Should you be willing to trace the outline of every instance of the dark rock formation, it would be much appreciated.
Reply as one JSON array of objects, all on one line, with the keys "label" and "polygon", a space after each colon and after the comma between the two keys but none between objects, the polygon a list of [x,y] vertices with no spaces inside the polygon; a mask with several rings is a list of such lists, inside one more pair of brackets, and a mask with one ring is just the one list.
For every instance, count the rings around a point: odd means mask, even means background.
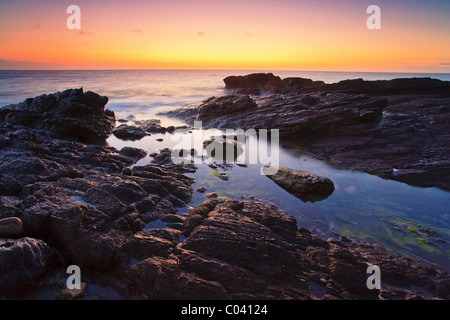
[{"label": "dark rock formation", "polygon": [[143,158],[147,155],[147,152],[144,150],[136,148],[130,147],[125,147],[121,149],[119,153],[124,156],[134,159],[136,161],[137,161]]},{"label": "dark rock formation", "polygon": [[237,114],[256,108],[255,102],[247,96],[230,95],[232,96],[219,97],[210,99],[205,101],[198,109],[197,119],[203,121],[210,121],[218,117],[223,116]]},{"label": "dark rock formation", "polygon": [[[437,187],[450,191],[450,146],[447,142],[450,136],[449,118],[450,112],[449,96],[450,92],[449,82],[425,78],[421,79],[398,79],[387,81],[372,81],[354,80],[342,81],[336,84],[320,84],[305,80],[289,78],[284,81],[289,88],[286,93],[252,97],[244,96],[240,99],[233,95],[209,99],[188,112],[183,108],[181,115],[189,115],[185,120],[192,124],[194,120],[202,120],[204,128],[241,129],[278,129],[282,139],[293,140],[319,159],[328,161],[340,167],[358,170],[421,187]],[[234,110],[222,114],[222,110]],[[198,113],[193,117],[195,108]],[[242,100],[247,107],[242,107]],[[170,115],[177,115],[175,110]]]},{"label": "dark rock formation", "polygon": [[119,139],[127,141],[127,140],[134,141],[139,140],[148,135],[142,128],[134,126],[130,126],[125,124],[123,124],[119,126],[113,131],[114,136],[115,136]]},{"label": "dark rock formation", "polygon": [[449,96],[450,84],[446,81],[442,81],[437,79],[425,78],[401,78],[397,79],[389,80],[365,81],[361,79],[344,80],[337,83],[329,84],[318,83],[305,86],[293,87],[289,88],[300,93],[327,92],[337,92],[357,94],[385,95],[400,94],[439,94]]},{"label": "dark rock formation", "polygon": [[181,151],[183,150],[172,150],[165,148],[161,150],[159,154],[155,155],[152,160],[151,163],[165,167],[178,172],[190,172],[192,173],[196,171],[197,167],[193,164],[188,161],[185,163],[175,164],[172,159],[172,153],[174,153],[182,159],[183,155],[187,155],[191,154],[193,157],[194,153],[192,152],[188,152],[187,150]]},{"label": "dark rock formation", "polygon": [[165,133],[167,130],[167,128],[161,126],[160,121],[161,120],[155,119],[151,119],[149,120],[135,121],[136,125],[137,125],[143,130],[146,132],[153,134],[160,133]]},{"label": "dark rock formation", "polygon": [[[136,290],[151,299],[337,299],[420,299],[449,298],[448,286],[449,276],[444,270],[411,259],[395,257],[386,253],[381,247],[365,244],[358,244],[346,238],[324,240],[307,230],[296,226],[296,220],[260,203],[229,200],[220,206],[217,200],[211,199],[191,210],[183,222],[186,239],[180,244],[161,239],[150,238],[149,243],[156,243],[142,253],[133,255],[139,256],[136,263],[126,267],[126,277]],[[383,271],[383,284],[381,290],[370,291],[366,286],[368,264],[377,263]],[[416,278],[409,272],[412,267],[421,269]]]},{"label": "dark rock formation", "polygon": [[42,240],[27,238],[22,238],[17,240],[7,239],[0,239],[0,295],[17,296],[23,293],[25,287],[29,287],[40,281],[47,271],[51,270],[57,260],[57,252]]},{"label": "dark rock formation", "polygon": [[237,93],[252,94],[260,94],[261,91],[271,92],[276,93],[282,86],[282,82],[281,77],[275,76],[271,73],[257,73],[244,76],[231,76],[224,79],[226,89],[239,89]]},{"label": "dark rock formation", "polygon": [[[1,293],[9,297],[20,293],[46,272],[76,263],[85,270],[111,270],[117,265],[117,251],[129,236],[141,230],[155,217],[173,214],[191,200],[193,179],[177,172],[153,165],[133,168],[131,177],[121,173],[145,154],[144,150],[124,147],[120,152],[110,147],[99,145],[88,145],[73,141],[71,133],[60,137],[68,140],[54,138],[55,131],[44,131],[35,129],[36,123],[30,123],[30,127],[11,124],[10,118],[0,120],[0,200],[2,204],[0,212],[0,237],[26,237],[18,240],[2,240],[0,273]],[[47,264],[47,251],[57,252],[60,256],[59,264]],[[141,205],[149,196],[153,196],[154,206]],[[91,126],[99,131],[92,134],[99,138],[104,132],[101,126]],[[38,105],[47,111],[50,106]],[[97,95],[86,94],[91,99]],[[18,233],[23,225],[23,232]],[[65,118],[60,114],[63,123]]]},{"label": "dark rock formation", "polygon": [[231,76],[224,79],[225,89],[231,90],[239,94],[258,95],[264,92],[277,94],[298,93],[333,92],[360,94],[368,94],[385,95],[410,93],[421,94],[443,94],[448,96],[450,88],[448,82],[429,78],[404,78],[389,80],[366,81],[362,79],[358,79],[344,80],[337,83],[326,84],[322,81],[314,81],[310,79],[295,77],[282,79],[270,73],[257,73],[243,76]]},{"label": "dark rock formation", "polygon": [[[375,98],[364,95],[353,95],[337,94],[315,95],[313,101],[310,96],[293,94],[287,95],[276,95],[261,97],[254,100],[245,95],[246,106],[252,106],[242,108],[240,103],[234,109],[233,107],[237,100],[236,96],[226,96],[212,99],[199,107],[197,119],[202,121],[204,128],[238,128],[246,130],[250,128],[279,129],[281,137],[303,139],[311,137],[341,135],[347,132],[363,131],[380,122],[383,108],[387,107],[387,100],[383,98]],[[234,110],[234,112],[221,114],[221,103],[225,110]],[[206,113],[205,110],[211,110],[211,113]],[[208,108],[212,104],[215,108]]]},{"label": "dark rock formation", "polygon": [[42,95],[34,98],[30,98],[19,104],[7,106],[0,108],[0,121],[7,124],[20,125],[36,129],[44,130],[48,133],[52,133],[55,138],[70,140],[86,143],[105,143],[105,139],[109,136],[114,126],[115,118],[113,111],[105,110],[105,106],[108,102],[108,98],[89,91],[84,94],[83,89],[70,89],[65,91],[47,95]]},{"label": "dark rock formation", "polygon": [[[309,90],[314,87],[320,87],[326,84],[322,81],[314,81],[310,79],[300,78],[286,78],[282,80],[283,87],[280,91],[284,93],[302,90],[302,89]],[[275,93],[277,92],[273,92],[271,93]]]},{"label": "dark rock formation", "polygon": [[314,202],[323,200],[329,197],[334,192],[334,184],[330,179],[306,172],[300,170],[290,169],[282,167],[263,166],[262,171],[273,181],[284,189],[291,193],[305,202]]}]

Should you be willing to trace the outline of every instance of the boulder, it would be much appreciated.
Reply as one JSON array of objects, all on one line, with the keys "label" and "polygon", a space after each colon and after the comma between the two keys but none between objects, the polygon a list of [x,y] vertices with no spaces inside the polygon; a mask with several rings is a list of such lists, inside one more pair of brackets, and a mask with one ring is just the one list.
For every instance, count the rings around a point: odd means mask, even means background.
[{"label": "boulder", "polygon": [[128,141],[126,140],[134,141],[139,140],[148,135],[142,128],[134,126],[130,126],[125,124],[123,124],[119,126],[113,131],[114,137],[115,135],[118,139]]},{"label": "boulder", "polygon": [[57,255],[54,249],[41,240],[30,238],[20,238],[22,239],[11,240],[0,239],[0,295],[4,295],[11,298],[16,297],[25,292],[26,289],[36,284],[42,280],[43,275],[54,267],[57,260]]},{"label": "boulder", "polygon": [[303,171],[281,167],[263,166],[262,170],[266,175],[269,178],[284,189],[302,200],[306,202],[314,202],[323,200],[329,197],[334,192],[334,184],[330,179],[307,172]]},{"label": "boulder", "polygon": [[18,238],[22,237],[23,233],[23,226],[22,222],[19,218],[13,217],[8,218],[0,219],[0,238]]},{"label": "boulder", "polygon": [[130,147],[123,147],[119,152],[121,155],[132,158],[133,160],[137,161],[143,158],[147,155],[147,152],[144,150],[138,148]]}]

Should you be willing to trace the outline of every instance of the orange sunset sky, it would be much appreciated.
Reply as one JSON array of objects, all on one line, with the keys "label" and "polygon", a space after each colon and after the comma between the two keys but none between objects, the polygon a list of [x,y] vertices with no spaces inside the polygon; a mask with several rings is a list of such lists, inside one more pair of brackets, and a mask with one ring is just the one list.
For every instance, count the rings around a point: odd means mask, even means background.
[{"label": "orange sunset sky", "polygon": [[[450,1],[411,1],[382,0],[378,1],[286,0],[271,1],[265,0],[218,1],[214,0],[115,1],[53,0],[1,0],[0,5],[0,69],[235,69],[258,70],[321,70],[354,71],[411,72],[450,72]],[[371,3],[381,7],[381,30],[369,30],[366,26],[367,15],[366,10]],[[70,30],[66,27],[67,7],[74,4],[81,8],[81,30]]]}]

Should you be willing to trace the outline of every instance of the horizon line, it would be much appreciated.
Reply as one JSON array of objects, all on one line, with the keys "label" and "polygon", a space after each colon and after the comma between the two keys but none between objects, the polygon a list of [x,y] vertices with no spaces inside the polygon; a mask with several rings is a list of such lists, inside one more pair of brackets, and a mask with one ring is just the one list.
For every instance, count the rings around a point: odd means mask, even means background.
[{"label": "horizon line", "polygon": [[260,72],[267,72],[271,73],[280,71],[281,72],[323,72],[346,73],[371,73],[402,74],[450,74],[450,72],[412,72],[390,71],[347,71],[325,70],[305,70],[283,69],[237,69],[197,68],[168,68],[144,69],[140,68],[136,69],[128,68],[123,69],[0,69],[0,72],[7,71],[237,71]]}]

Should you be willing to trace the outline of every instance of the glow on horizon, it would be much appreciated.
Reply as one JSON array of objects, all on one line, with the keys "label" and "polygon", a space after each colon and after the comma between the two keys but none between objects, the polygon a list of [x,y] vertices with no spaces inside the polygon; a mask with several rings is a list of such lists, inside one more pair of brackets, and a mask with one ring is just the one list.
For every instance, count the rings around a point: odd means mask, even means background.
[{"label": "glow on horizon", "polygon": [[[21,0],[8,0],[0,2],[0,69],[208,69],[358,71],[405,72],[450,72],[450,6],[447,2],[432,0],[422,4],[417,1],[352,1],[318,0],[314,1],[290,0],[272,1],[268,0],[224,1],[210,0],[98,1],[76,0],[72,2],[56,0],[29,1]],[[366,26],[366,8],[374,2],[382,8],[382,30],[368,30]],[[66,8],[72,3],[80,6],[82,15],[81,30],[67,30],[66,25]]]}]

